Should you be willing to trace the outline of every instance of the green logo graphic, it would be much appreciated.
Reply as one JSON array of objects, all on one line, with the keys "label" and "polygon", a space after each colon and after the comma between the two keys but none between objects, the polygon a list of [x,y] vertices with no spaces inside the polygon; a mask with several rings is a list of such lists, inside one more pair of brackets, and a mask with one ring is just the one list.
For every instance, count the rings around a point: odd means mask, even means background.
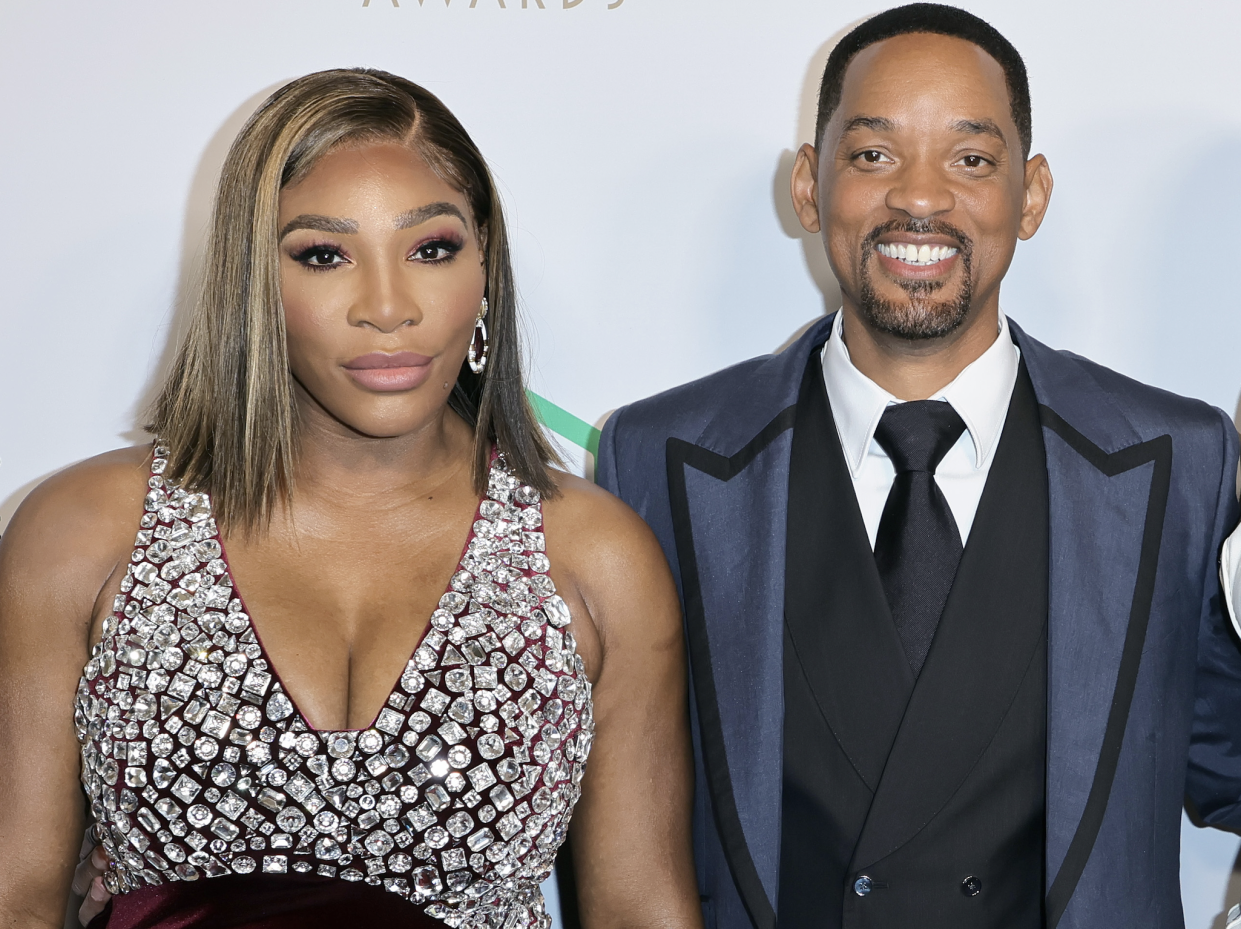
[{"label": "green logo graphic", "polygon": [[597,458],[600,435],[600,430],[539,395],[527,390],[527,395],[540,421],[549,429],[558,435],[588,452]]}]

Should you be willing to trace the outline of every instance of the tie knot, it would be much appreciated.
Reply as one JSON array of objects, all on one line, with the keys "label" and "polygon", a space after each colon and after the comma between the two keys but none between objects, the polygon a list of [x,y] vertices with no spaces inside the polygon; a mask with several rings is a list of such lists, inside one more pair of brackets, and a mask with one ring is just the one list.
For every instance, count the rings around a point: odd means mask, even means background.
[{"label": "tie knot", "polygon": [[902,403],[887,407],[875,431],[875,439],[889,456],[897,473],[916,471],[935,473],[937,467],[965,430],[965,423],[948,402],[925,400]]}]

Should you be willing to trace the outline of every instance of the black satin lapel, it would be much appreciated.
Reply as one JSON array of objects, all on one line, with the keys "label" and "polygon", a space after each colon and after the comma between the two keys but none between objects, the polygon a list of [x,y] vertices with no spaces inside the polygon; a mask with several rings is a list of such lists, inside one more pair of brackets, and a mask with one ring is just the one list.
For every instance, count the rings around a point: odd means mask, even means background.
[{"label": "black satin lapel", "polygon": [[[1172,436],[1166,434],[1108,453],[1047,405],[1039,407],[1043,425],[1106,479],[1112,478],[1152,464],[1145,512],[1142,516],[1138,564],[1132,569],[1133,583],[1114,686],[1106,705],[1091,707],[1094,716],[1106,713],[1106,725],[1094,764],[1094,773],[1071,840],[1049,888],[1046,903],[1046,926],[1055,929],[1068,906],[1090,858],[1107,809],[1141,665],[1141,659],[1150,620],[1164,524],[1168,504],[1173,454]],[[1053,631],[1051,662],[1053,683],[1057,677],[1111,674],[1111,667],[1090,661],[1091,655],[1057,655]],[[1096,533],[1138,533],[1138,513],[1127,514],[1124,523],[1102,512],[1098,513]],[[1068,749],[1066,733],[1073,731],[1073,719],[1057,718],[1053,693],[1050,738],[1052,748]],[[1073,544],[1096,544],[1079,530],[1057,546],[1061,558],[1073,557]],[[1051,591],[1053,596],[1089,599],[1089,594],[1071,588]],[[1084,754],[1091,750],[1079,737],[1074,749]],[[1059,492],[1065,499],[1077,499],[1062,485]],[[1069,806],[1067,798],[1057,806]],[[1054,569],[1051,582],[1058,582]]]},{"label": "black satin lapel", "polygon": [[1047,469],[1037,405],[1024,365],[1019,373],[1004,428],[952,590],[925,665],[915,687],[854,857],[855,868],[869,867],[909,841],[944,807],[994,738],[1046,634],[1048,594],[1048,492]]},{"label": "black satin lapel", "polygon": [[[743,824],[741,808],[747,798],[738,785],[754,784],[742,771],[736,779],[730,769],[727,730],[736,730],[737,704],[761,702],[766,684],[777,701],[781,699],[780,681],[747,681],[746,674],[754,675],[750,661],[728,661],[718,684],[715,671],[721,660],[738,650],[737,636],[729,636],[728,616],[711,615],[708,602],[721,596],[721,590],[705,588],[699,566],[711,562],[712,545],[737,545],[737,540],[719,532],[708,518],[701,536],[695,535],[694,508],[688,477],[692,470],[727,485],[735,479],[743,485],[746,469],[794,425],[794,406],[783,409],[739,451],[729,457],[675,437],[667,440],[667,470],[676,549],[683,588],[687,640],[703,760],[716,830],[740,897],[756,929],[775,929],[775,908],[766,890]],[[769,484],[755,491],[767,491],[763,504],[774,511],[783,507],[783,488]],[[779,762],[739,751],[742,764],[773,763],[773,780],[779,785]],[[715,500],[718,510],[737,504],[735,496]],[[758,552],[774,560],[766,575],[779,570],[779,554]],[[763,615],[746,617],[759,631],[765,622]],[[769,623],[775,635],[780,635],[777,612]],[[774,838],[778,844],[778,823],[766,823]],[[747,695],[744,701],[728,695],[739,692]],[[699,511],[711,509],[698,499]],[[774,469],[783,474],[782,463]]]},{"label": "black satin lapel", "polygon": [[878,785],[913,688],[913,676],[890,614],[826,394],[819,355],[813,355],[807,365],[797,409],[791,456],[785,586],[785,620],[798,658],[821,713],[855,770],[873,792]]}]

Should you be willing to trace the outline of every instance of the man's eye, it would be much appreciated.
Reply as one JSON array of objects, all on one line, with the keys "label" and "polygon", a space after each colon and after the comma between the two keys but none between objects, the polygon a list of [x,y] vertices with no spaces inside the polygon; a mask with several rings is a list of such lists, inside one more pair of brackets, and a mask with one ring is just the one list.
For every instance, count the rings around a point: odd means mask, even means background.
[{"label": "man's eye", "polygon": [[962,160],[963,164],[969,168],[976,168],[983,167],[987,162],[983,157],[976,155],[967,155]]},{"label": "man's eye", "polygon": [[869,150],[862,152],[860,157],[867,163],[872,164],[878,164],[883,162],[885,156],[881,152],[874,150]]}]

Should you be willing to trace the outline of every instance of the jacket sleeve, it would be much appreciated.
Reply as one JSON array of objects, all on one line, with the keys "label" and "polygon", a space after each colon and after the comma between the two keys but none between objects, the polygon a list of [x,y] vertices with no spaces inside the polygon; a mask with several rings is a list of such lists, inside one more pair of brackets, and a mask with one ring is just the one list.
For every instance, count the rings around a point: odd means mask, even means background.
[{"label": "jacket sleeve", "polygon": [[1234,829],[1241,828],[1241,648],[1226,611],[1219,575],[1218,559],[1224,542],[1238,523],[1237,487],[1238,437],[1231,421],[1219,410],[1223,448],[1220,482],[1215,508],[1210,551],[1215,561],[1205,567],[1200,617],[1196,690],[1186,786],[1185,792],[1206,824]]}]

